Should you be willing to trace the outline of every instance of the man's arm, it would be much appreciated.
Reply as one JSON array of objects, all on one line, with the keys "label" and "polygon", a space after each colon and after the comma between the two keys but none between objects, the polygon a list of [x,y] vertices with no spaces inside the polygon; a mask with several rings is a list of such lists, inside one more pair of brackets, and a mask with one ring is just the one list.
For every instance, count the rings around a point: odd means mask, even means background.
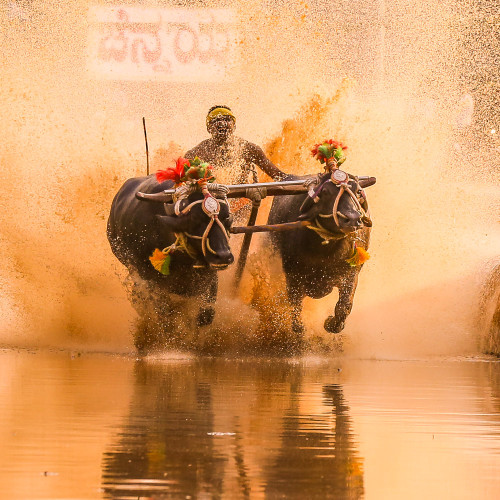
[{"label": "man's arm", "polygon": [[251,143],[247,143],[247,148],[246,160],[251,162],[255,164],[264,172],[274,180],[278,181],[283,180],[287,177],[287,174],[283,172],[275,165],[268,159],[263,151],[260,147],[256,145]]},{"label": "man's arm", "polygon": [[195,147],[187,151],[183,156],[185,158],[190,160],[194,160],[194,159],[197,155],[198,157],[197,152],[199,148],[198,146]]},{"label": "man's arm", "polygon": [[186,152],[183,157],[192,161],[197,156],[204,161],[211,162],[211,156],[212,155],[208,154],[207,139]]},{"label": "man's arm", "polygon": [[187,159],[192,160],[194,159],[196,155],[195,152],[195,148],[192,149],[186,152],[183,156],[183,157]]}]

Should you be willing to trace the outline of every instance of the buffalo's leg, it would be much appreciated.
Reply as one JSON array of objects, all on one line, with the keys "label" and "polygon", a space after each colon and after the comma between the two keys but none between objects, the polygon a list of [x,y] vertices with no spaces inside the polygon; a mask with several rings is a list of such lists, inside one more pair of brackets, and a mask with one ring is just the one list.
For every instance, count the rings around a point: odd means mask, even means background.
[{"label": "buffalo's leg", "polygon": [[135,347],[140,354],[145,354],[159,345],[160,333],[157,321],[157,315],[153,299],[155,295],[150,285],[139,278],[131,274],[129,278],[130,280],[129,297],[138,317],[136,321],[133,337]]},{"label": "buffalo's leg", "polygon": [[339,298],[335,308],[335,312],[334,316],[330,316],[324,321],[324,329],[330,333],[340,333],[344,328],[346,319],[352,310],[354,295],[356,290],[358,279],[358,270],[349,274],[343,278],[338,288],[339,290]]},{"label": "buffalo's leg", "polygon": [[304,332],[304,325],[301,319],[302,309],[302,303],[304,298],[304,294],[302,288],[299,283],[291,277],[287,276],[286,282],[287,294],[288,298],[292,311],[292,330],[296,335],[302,336]]},{"label": "buffalo's leg", "polygon": [[210,325],[212,323],[215,316],[215,310],[213,306],[209,305],[208,306],[204,306],[200,307],[197,317],[197,326],[201,327],[202,326]]},{"label": "buffalo's leg", "polygon": [[218,280],[217,275],[213,275],[210,280],[206,283],[206,287],[201,294],[202,302],[204,303],[200,306],[196,321],[198,327],[210,325],[213,321],[215,316],[215,310],[214,305],[216,301],[217,296],[218,284]]}]

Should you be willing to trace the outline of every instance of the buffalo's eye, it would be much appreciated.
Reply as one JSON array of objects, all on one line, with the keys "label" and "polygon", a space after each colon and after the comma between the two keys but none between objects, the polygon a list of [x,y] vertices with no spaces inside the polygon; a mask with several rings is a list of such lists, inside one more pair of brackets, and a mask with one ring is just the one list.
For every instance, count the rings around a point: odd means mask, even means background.
[{"label": "buffalo's eye", "polygon": [[233,214],[230,214],[225,217],[222,218],[222,221],[225,227],[229,228],[232,226],[234,217],[233,218]]}]

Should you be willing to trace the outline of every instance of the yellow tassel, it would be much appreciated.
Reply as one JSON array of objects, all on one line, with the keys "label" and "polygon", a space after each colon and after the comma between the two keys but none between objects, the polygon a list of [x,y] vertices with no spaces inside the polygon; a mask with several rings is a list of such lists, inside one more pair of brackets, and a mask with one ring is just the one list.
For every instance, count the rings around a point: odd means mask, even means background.
[{"label": "yellow tassel", "polygon": [[353,256],[348,259],[346,259],[346,261],[350,266],[354,267],[359,266],[365,263],[370,257],[369,253],[362,247],[357,247],[356,245]]}]

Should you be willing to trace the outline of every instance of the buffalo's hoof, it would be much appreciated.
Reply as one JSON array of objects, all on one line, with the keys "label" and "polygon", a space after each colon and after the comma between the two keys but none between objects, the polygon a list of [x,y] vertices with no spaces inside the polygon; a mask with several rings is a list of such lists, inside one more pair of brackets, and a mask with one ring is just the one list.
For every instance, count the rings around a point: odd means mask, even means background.
[{"label": "buffalo's hoof", "polygon": [[325,320],[324,324],[324,328],[327,332],[332,333],[339,333],[343,330],[345,325],[345,321],[341,321],[335,318],[337,317],[333,316],[330,316]]},{"label": "buffalo's hoof", "polygon": [[203,326],[210,325],[213,321],[215,314],[215,309],[212,307],[208,307],[206,308],[200,308],[200,310],[197,317],[197,326]]}]

